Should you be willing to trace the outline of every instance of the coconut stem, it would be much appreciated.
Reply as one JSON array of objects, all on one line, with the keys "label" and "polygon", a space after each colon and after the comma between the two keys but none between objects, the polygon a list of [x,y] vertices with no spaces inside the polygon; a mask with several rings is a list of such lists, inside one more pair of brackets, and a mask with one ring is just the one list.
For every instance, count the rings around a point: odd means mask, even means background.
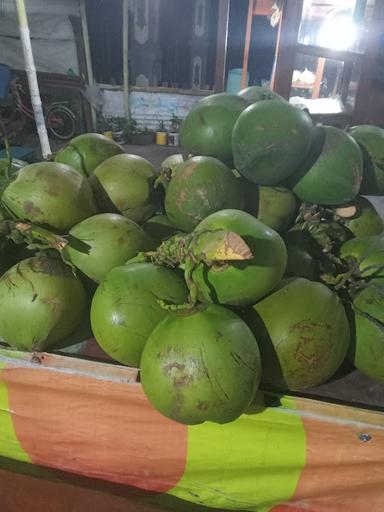
[{"label": "coconut stem", "polygon": [[16,231],[20,233],[25,239],[29,247],[45,249],[50,248],[54,249],[60,252],[68,245],[68,240],[61,236],[55,234],[44,228],[32,224],[21,222],[16,222],[13,227]]},{"label": "coconut stem", "polygon": [[188,235],[182,234],[177,234],[164,241],[156,251],[145,254],[156,264],[164,264],[173,267],[184,263],[188,260],[210,264],[217,261],[238,261],[249,260],[253,258],[252,252],[247,244],[240,236],[233,232],[224,230],[210,231],[194,232]]},{"label": "coconut stem", "polygon": [[159,300],[160,305],[165,309],[172,312],[181,311],[192,311],[198,306],[198,289],[193,279],[193,272],[200,262],[208,265],[212,265],[216,262],[237,261],[251,260],[254,257],[249,247],[246,243],[240,236],[233,232],[224,230],[216,230],[212,231],[194,232],[188,235],[177,234],[164,241],[156,251],[144,254],[158,265],[164,265],[172,267],[184,265],[184,276],[189,292],[188,302],[185,304],[174,304]]}]

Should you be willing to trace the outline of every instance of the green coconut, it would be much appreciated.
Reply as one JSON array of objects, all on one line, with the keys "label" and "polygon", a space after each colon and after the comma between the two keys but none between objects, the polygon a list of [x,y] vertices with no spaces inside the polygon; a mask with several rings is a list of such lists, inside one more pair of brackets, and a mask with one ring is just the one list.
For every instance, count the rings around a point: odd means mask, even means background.
[{"label": "green coconut", "polygon": [[262,222],[273,229],[279,232],[284,232],[292,226],[298,210],[298,204],[295,196],[289,189],[282,187],[259,186],[252,183],[244,182],[245,198],[245,210],[256,217]]},{"label": "green coconut", "polygon": [[247,101],[236,95],[232,95],[225,93],[220,93],[209,96],[201,100],[192,108],[183,122],[180,135],[181,145],[184,157],[188,158],[192,156],[208,156],[217,158],[230,167],[233,165],[232,145],[232,131],[235,123],[240,114],[247,106]]},{"label": "green coconut", "polygon": [[340,257],[347,261],[354,261],[353,265],[357,267],[361,274],[361,276],[365,278],[384,277],[384,236],[373,236],[350,239],[342,245],[340,251]]},{"label": "green coconut", "polygon": [[154,240],[159,243],[163,240],[168,238],[178,232],[178,229],[173,226],[166,215],[161,214],[151,217],[143,226],[144,231]]},{"label": "green coconut", "polygon": [[138,223],[141,223],[151,217],[155,211],[154,184],[156,176],[155,171],[151,164],[145,159],[137,155],[125,154],[118,154],[105,160],[95,168],[90,179],[100,211],[108,212],[117,212]]},{"label": "green coconut", "polygon": [[242,208],[244,203],[244,196],[241,181],[235,177],[231,170],[216,158],[199,156],[191,158],[179,166],[167,188],[165,200],[165,210],[169,219],[174,226],[186,232],[192,231],[198,223],[213,212],[228,208]]},{"label": "green coconut", "polygon": [[364,168],[363,179],[361,187],[361,193],[369,195],[384,195],[384,129],[376,126],[366,125],[359,125],[350,128],[349,133],[359,144],[363,152]]},{"label": "green coconut", "polygon": [[374,236],[383,233],[384,225],[383,221],[373,205],[369,200],[363,197],[359,196],[349,204],[345,206],[356,208],[356,213],[351,217],[344,219],[344,224],[353,234],[356,237]]},{"label": "green coconut", "polygon": [[159,305],[159,299],[176,304],[186,302],[188,291],[183,279],[174,271],[148,263],[134,263],[115,268],[109,272],[104,280],[99,286],[93,298],[91,310],[91,322],[94,335],[101,348],[111,357],[115,360],[129,366],[138,367],[144,346],[149,336],[157,325],[168,313]]},{"label": "green coconut", "polygon": [[18,350],[35,351],[46,350],[67,337],[74,332],[86,313],[86,294],[81,282],[61,260],[44,256],[37,256],[22,261],[11,268],[0,278],[0,301],[2,305],[0,309],[0,337],[7,343]]},{"label": "green coconut", "polygon": [[142,251],[147,250],[153,246],[153,242],[140,226],[133,221],[121,215],[104,213],[89,217],[72,228],[69,233],[70,244],[65,247],[63,254],[67,260],[93,281],[98,282],[105,278],[109,271],[118,266],[122,265]]},{"label": "green coconut", "polygon": [[311,119],[307,113],[285,102],[277,100],[267,100],[255,102],[241,113],[233,129],[232,144],[235,167],[245,178],[254,183],[262,185],[273,185],[278,184],[296,170],[298,166],[310,147],[314,128]]},{"label": "green coconut", "polygon": [[109,138],[97,133],[86,133],[73,138],[67,145],[56,153],[54,160],[60,163],[67,164],[84,176],[89,176],[98,165],[110,157],[124,152],[123,148],[118,144]]},{"label": "green coconut", "polygon": [[[15,178],[20,169],[28,165],[27,163],[17,159],[0,158],[0,191],[4,190],[11,180]],[[0,202],[0,221],[5,219],[9,215],[4,209]]]},{"label": "green coconut", "polygon": [[295,194],[303,201],[324,205],[342,205],[354,199],[359,191],[362,178],[363,166],[361,150],[355,140],[345,132],[332,126],[321,126],[316,128],[316,133],[313,143],[315,150],[311,148],[310,155],[290,179]]},{"label": "green coconut", "polygon": [[227,209],[215,213],[207,217],[196,227],[195,231],[224,230],[232,231],[242,237],[251,250],[253,258],[249,260],[211,265],[204,263],[198,264],[193,274],[193,280],[199,291],[201,301],[232,305],[243,305],[252,304],[274,289],[284,274],[287,260],[287,254],[284,242],[276,232],[248,213],[237,210]]},{"label": "green coconut", "polygon": [[7,209],[17,218],[30,221],[39,224],[43,224],[60,231],[66,231],[82,220],[95,214],[96,208],[92,191],[88,181],[67,165],[51,162],[41,162],[26,166],[19,170],[15,179],[7,186],[2,195],[1,200]]},{"label": "green coconut", "polygon": [[325,285],[300,278],[293,278],[282,282],[276,291],[259,302],[247,311],[245,318],[259,342],[262,364],[262,381],[269,386],[279,389],[298,391],[324,383],[334,375],[346,357],[350,339],[349,323],[343,306],[338,296]]},{"label": "green coconut", "polygon": [[222,306],[211,305],[206,308],[190,314],[170,314],[158,324],[148,339],[141,358],[140,371],[142,385],[149,400],[156,409],[164,415],[178,422],[186,424],[196,424],[208,421],[219,423],[226,423],[234,420],[246,410],[254,397],[259,383],[261,370],[259,351],[256,340],[247,325],[236,315]]},{"label": "green coconut", "polygon": [[161,164],[160,168],[160,172],[168,172],[171,176],[174,172],[174,171],[179,164],[183,163],[184,159],[182,154],[173,154],[166,158]]},{"label": "green coconut", "polygon": [[366,375],[373,379],[384,382],[384,283],[378,280],[374,280],[364,289],[357,295],[353,302],[354,322],[354,327],[355,331],[353,336],[349,355],[356,368]]},{"label": "green coconut", "polygon": [[276,92],[269,89],[269,88],[262,86],[250,86],[242,90],[237,94],[246,100],[250,105],[259,101],[269,100],[273,100],[286,101],[283,97]]}]

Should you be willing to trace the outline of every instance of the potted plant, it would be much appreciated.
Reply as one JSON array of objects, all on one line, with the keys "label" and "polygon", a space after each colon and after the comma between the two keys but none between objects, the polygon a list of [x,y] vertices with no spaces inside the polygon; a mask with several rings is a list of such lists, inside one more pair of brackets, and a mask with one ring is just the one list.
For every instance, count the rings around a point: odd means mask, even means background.
[{"label": "potted plant", "polygon": [[179,142],[180,138],[179,134],[181,128],[182,120],[173,113],[172,112],[171,122],[171,126],[170,131],[168,137],[168,145],[173,146],[179,146]]},{"label": "potted plant", "polygon": [[144,145],[153,144],[154,140],[154,132],[146,127],[139,127],[135,119],[131,118],[132,119],[125,119],[123,128],[126,139],[129,143],[136,145]]},{"label": "potted plant", "polygon": [[112,134],[113,138],[117,143],[121,144],[125,142],[126,142],[126,136],[124,128],[126,122],[126,118],[122,117],[115,117],[113,118],[112,119]]}]

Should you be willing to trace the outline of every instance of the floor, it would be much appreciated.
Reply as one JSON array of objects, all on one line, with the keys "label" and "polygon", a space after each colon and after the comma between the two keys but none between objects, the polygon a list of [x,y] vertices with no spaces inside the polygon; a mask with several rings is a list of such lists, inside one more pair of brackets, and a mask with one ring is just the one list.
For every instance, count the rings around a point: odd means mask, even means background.
[{"label": "floor", "polygon": [[155,168],[155,169],[159,169],[161,164],[164,159],[173,154],[180,153],[182,149],[179,147],[154,145],[141,146],[133,145],[129,145],[127,144],[123,146],[127,153],[138,155],[143,157],[147,159]]},{"label": "floor", "polygon": [[[152,165],[157,169],[159,168],[163,160],[169,156],[181,152],[181,148],[172,146],[163,146],[154,144],[148,145],[136,145],[124,144],[123,147],[127,153],[138,155],[149,160]],[[35,154],[37,159],[41,158],[41,153],[37,136],[33,134],[26,134],[23,138],[23,146],[35,148]],[[50,146],[53,154],[66,144],[50,138]]]}]

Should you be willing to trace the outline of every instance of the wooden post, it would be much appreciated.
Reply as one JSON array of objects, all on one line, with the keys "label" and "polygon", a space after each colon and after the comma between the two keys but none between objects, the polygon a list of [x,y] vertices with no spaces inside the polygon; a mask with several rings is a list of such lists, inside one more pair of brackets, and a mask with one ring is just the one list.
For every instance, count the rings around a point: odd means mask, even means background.
[{"label": "wooden post", "polygon": [[24,0],[15,0],[19,26],[21,42],[23,50],[26,72],[29,86],[31,101],[34,113],[35,120],[43,158],[46,159],[51,155],[51,151],[45,121],[39,90],[31,43],[27,15]]},{"label": "wooden post", "polygon": [[364,122],[365,117],[368,104],[371,93],[375,70],[377,64],[377,60],[380,48],[380,40],[384,23],[384,3],[381,1],[377,1],[373,8],[372,20],[368,31],[365,36],[364,46],[366,48],[364,56],[361,62],[360,75],[356,93],[355,106],[352,120],[353,124],[359,124]]},{"label": "wooden post", "polygon": [[317,67],[315,74],[315,79],[312,91],[311,99],[317,99],[320,97],[321,83],[323,77],[325,66],[326,59],[322,57],[319,57]]},{"label": "wooden post", "polygon": [[130,119],[129,98],[129,80],[128,57],[128,44],[129,40],[128,36],[129,22],[128,15],[129,17],[129,9],[128,0],[123,0],[123,6],[122,4],[123,12],[123,67],[124,89],[124,108],[125,118]]},{"label": "wooden post", "polygon": [[282,16],[280,22],[277,42],[273,76],[272,81],[272,89],[277,92],[285,98],[289,99],[297,49],[297,44],[298,36],[302,14],[303,0],[297,0],[293,2],[285,0],[283,4]]},{"label": "wooden post", "polygon": [[249,56],[250,45],[252,29],[253,16],[254,8],[254,3],[258,0],[249,0],[248,7],[248,11],[246,25],[246,29],[244,49],[242,73],[241,86],[242,89],[246,87],[247,81],[247,76]]},{"label": "wooden post", "polygon": [[226,60],[227,52],[228,29],[230,6],[230,0],[219,0],[218,24],[217,31],[216,57],[215,76],[215,83],[214,88],[215,92],[220,92],[224,91],[225,83]]},{"label": "wooden post", "polygon": [[[88,26],[87,21],[85,0],[80,0],[80,11],[82,27],[83,39],[84,45],[87,74],[88,85],[91,87],[94,83],[93,71],[89,37]],[[96,130],[96,111],[93,105],[91,103],[91,110],[93,130]]]}]

